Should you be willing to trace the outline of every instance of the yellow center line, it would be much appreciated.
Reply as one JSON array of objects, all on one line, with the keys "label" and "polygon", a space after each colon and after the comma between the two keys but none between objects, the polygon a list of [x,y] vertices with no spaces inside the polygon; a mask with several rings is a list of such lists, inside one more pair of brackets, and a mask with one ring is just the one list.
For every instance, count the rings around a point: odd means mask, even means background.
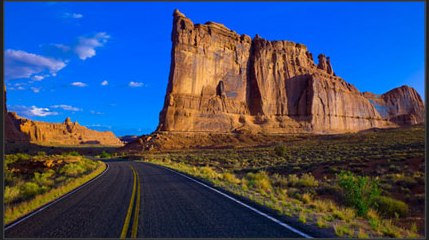
[{"label": "yellow center line", "polygon": [[133,184],[132,195],[130,201],[129,206],[125,220],[122,230],[120,238],[123,239],[125,239],[127,234],[130,221],[132,213],[133,206],[134,204],[134,200],[136,192],[136,189],[137,175],[133,167],[131,165],[130,167],[133,172]]},{"label": "yellow center line", "polygon": [[131,238],[136,238],[137,236],[138,226],[138,222],[140,206],[141,186],[140,188],[140,178],[138,174],[139,173],[136,173],[137,179],[137,192],[135,208],[134,214],[134,218],[132,227]]}]

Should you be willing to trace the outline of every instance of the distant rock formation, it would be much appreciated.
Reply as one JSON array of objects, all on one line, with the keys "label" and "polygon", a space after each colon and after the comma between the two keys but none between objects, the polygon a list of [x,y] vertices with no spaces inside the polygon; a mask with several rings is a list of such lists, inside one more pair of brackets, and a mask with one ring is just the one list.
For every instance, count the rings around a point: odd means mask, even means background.
[{"label": "distant rock formation", "polygon": [[4,109],[3,113],[4,119],[4,129],[5,131],[4,136],[6,141],[9,142],[24,143],[28,143],[30,140],[29,136],[26,135],[19,131],[17,127],[9,116],[7,111],[6,102],[6,90],[4,85],[4,97],[3,95],[4,101]]},{"label": "distant rock formation", "polygon": [[37,121],[35,121],[20,117],[15,113],[9,111],[8,116],[17,129],[28,138],[30,142],[43,145],[69,145],[92,144],[96,144],[112,146],[120,146],[124,144],[110,131],[101,132],[92,130],[78,124],[78,122],[72,122],[68,116],[63,123],[52,123]]},{"label": "distant rock formation", "polygon": [[423,104],[415,90],[395,91],[385,96],[390,115],[384,115],[360,92],[352,85],[346,82],[335,74],[329,58],[322,54],[318,56],[318,65],[313,60],[313,56],[304,45],[288,41],[268,41],[256,35],[254,39],[246,35],[240,35],[219,23],[195,24],[183,14],[176,10],[173,15],[172,48],[171,68],[164,105],[161,114],[157,132],[202,132],[225,133],[236,132],[257,133],[332,133],[353,132],[371,128],[392,127],[405,124],[413,124],[422,122]]},{"label": "distant rock formation", "polygon": [[381,95],[377,95],[369,92],[363,92],[364,96],[368,99],[377,110],[383,118],[402,126],[407,125],[412,125],[424,122],[424,105],[422,100],[419,94],[413,88],[404,85],[398,88],[393,89]]}]

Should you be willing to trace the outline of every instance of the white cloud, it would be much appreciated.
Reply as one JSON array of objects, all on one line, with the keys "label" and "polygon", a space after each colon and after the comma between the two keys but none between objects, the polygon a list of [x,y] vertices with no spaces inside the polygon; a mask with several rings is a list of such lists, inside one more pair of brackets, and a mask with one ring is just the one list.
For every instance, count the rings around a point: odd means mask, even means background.
[{"label": "white cloud", "polygon": [[66,66],[66,63],[63,61],[27,52],[20,50],[7,49],[4,56],[5,62],[5,79],[11,79],[28,78],[35,74],[38,74],[43,72],[47,72],[54,76],[56,75],[56,73]]},{"label": "white cloud", "polygon": [[51,110],[48,108],[41,108],[34,106],[34,105],[30,107],[24,106],[18,105],[20,106],[8,106],[8,109],[11,111],[19,113],[17,114],[26,117],[34,117],[32,116],[44,117],[52,115],[58,115],[58,112],[49,111]]},{"label": "white cloud", "polygon": [[65,18],[69,18],[78,19],[83,18],[83,15],[78,13],[64,13],[63,17]]},{"label": "white cloud", "polygon": [[82,109],[68,105],[62,104],[58,105],[49,106],[52,108],[57,109],[59,108],[67,111],[72,111],[74,112],[78,111],[82,111]]},{"label": "white cloud", "polygon": [[129,86],[132,87],[141,87],[145,84],[142,82],[137,82],[131,81],[130,83],[129,81]]},{"label": "white cloud", "polygon": [[53,46],[58,49],[63,50],[61,51],[66,52],[70,50],[71,49],[70,46],[69,46],[62,44],[50,44]]},{"label": "white cloud", "polygon": [[100,32],[91,37],[81,37],[79,40],[79,44],[74,48],[75,52],[79,57],[81,60],[85,60],[92,57],[96,55],[96,53],[95,48],[104,46],[104,45],[108,40],[111,37],[104,32]]},{"label": "white cloud", "polygon": [[104,113],[103,112],[99,112],[92,110],[91,109],[90,113],[96,115],[103,115]]},{"label": "white cloud", "polygon": [[103,86],[107,86],[109,84],[107,80],[105,80],[101,82],[102,87]]},{"label": "white cloud", "polygon": [[35,93],[39,93],[41,88],[31,87],[31,90]]},{"label": "white cloud", "polygon": [[88,85],[86,83],[80,82],[74,82],[70,85],[78,87],[85,87]]},{"label": "white cloud", "polygon": [[31,79],[35,81],[40,81],[44,79],[45,77],[46,76],[38,75],[34,75]]}]

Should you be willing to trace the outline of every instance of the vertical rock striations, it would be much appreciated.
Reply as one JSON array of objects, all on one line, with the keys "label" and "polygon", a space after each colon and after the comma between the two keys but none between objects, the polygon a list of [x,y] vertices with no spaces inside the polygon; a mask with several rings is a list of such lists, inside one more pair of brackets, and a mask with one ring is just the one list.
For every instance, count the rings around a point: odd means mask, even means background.
[{"label": "vertical rock striations", "polygon": [[365,92],[364,95],[373,105],[384,119],[395,123],[399,125],[411,125],[420,123],[424,122],[424,105],[422,100],[419,94],[413,88],[404,85],[398,88],[393,89],[381,95],[377,95],[369,92]]},{"label": "vertical rock striations", "polygon": [[419,123],[423,121],[423,107],[420,97],[413,89],[394,90],[383,95],[384,106],[388,109],[388,116],[352,85],[346,82],[335,74],[329,58],[321,53],[318,57],[318,65],[313,60],[313,56],[304,45],[286,41],[268,41],[256,35],[253,39],[246,35],[240,35],[221,24],[210,22],[203,24],[195,24],[176,9],[173,16],[172,47],[172,56],[170,74],[164,106],[160,114],[160,122],[157,131],[184,132],[205,132],[226,133],[230,132],[275,133],[310,132],[316,133],[339,132],[351,132],[376,127],[384,127]]}]

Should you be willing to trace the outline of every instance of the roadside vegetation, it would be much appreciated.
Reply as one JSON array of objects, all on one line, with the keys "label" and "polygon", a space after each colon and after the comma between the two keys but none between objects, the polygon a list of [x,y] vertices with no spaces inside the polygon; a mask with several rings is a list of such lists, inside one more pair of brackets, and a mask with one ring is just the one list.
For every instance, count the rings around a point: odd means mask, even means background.
[{"label": "roadside vegetation", "polygon": [[256,148],[180,151],[146,154],[140,156],[144,160],[169,167],[205,180],[217,186],[266,206],[283,215],[294,217],[300,222],[331,230],[340,237],[371,238],[375,237],[414,238],[424,236],[424,126],[416,126],[407,128],[371,131],[353,134],[305,137],[274,145]]},{"label": "roadside vegetation", "polygon": [[22,216],[59,197],[69,192],[92,179],[105,170],[106,166],[103,162],[86,159],[77,152],[72,151],[57,155],[48,155],[44,152],[40,152],[36,155],[30,155],[21,153],[5,155],[4,164],[4,175],[5,181],[4,195],[5,213],[4,218],[5,224],[9,223]]}]

